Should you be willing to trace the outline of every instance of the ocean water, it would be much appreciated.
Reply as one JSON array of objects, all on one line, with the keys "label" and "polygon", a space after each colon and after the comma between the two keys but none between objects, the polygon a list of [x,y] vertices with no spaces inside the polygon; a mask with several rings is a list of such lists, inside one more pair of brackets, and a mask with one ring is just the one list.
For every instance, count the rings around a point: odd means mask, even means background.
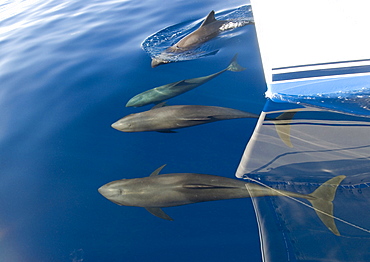
[{"label": "ocean water", "polygon": [[256,123],[256,118],[225,121],[179,130],[177,134],[148,133],[122,133],[110,127],[113,122],[128,114],[150,109],[149,105],[142,108],[125,108],[126,102],[133,96],[150,88],[184,79],[208,75],[224,69],[235,53],[239,53],[238,62],[248,69],[242,72],[226,72],[197,89],[170,100],[168,104],[194,104],[230,107],[258,114],[265,104],[265,88],[254,25],[239,27],[222,34],[212,42],[217,48],[217,54],[185,62],[173,63],[155,68],[150,68],[150,55],[142,49],[143,40],[168,27],[200,22],[211,10],[226,14],[249,3],[245,1],[179,1],[104,1],[100,0],[80,1],[38,1],[9,0],[0,4],[1,23],[0,32],[0,234],[0,261],[22,262],[69,261],[262,261],[257,225],[251,201],[244,199],[203,203],[164,209],[176,221],[170,222],[154,217],[142,208],[117,206],[103,197],[96,190],[102,185],[116,179],[144,177],[163,164],[167,164],[164,173],[191,172],[218,175],[232,178]]}]

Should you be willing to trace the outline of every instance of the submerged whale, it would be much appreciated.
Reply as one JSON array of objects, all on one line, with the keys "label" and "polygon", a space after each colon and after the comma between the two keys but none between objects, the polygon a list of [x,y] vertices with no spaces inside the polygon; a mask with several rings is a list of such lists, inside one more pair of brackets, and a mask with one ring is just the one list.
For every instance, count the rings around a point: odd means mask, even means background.
[{"label": "submerged whale", "polygon": [[234,179],[211,175],[188,173],[159,174],[165,164],[152,173],[149,177],[130,179],[124,179],[111,182],[104,185],[98,189],[99,193],[109,200],[119,205],[143,207],[155,216],[168,220],[174,220],[160,208],[191,204],[200,202],[230,199],[269,196],[286,196],[305,199],[310,202],[321,220],[334,235],[340,235],[333,218],[333,202],[337,187],[346,176],[337,176],[327,181],[312,193],[306,195],[282,190],[278,190],[256,184]]},{"label": "submerged whale", "polygon": [[207,82],[221,74],[226,71],[238,72],[246,69],[242,67],[237,63],[237,53],[231,61],[228,67],[216,73],[207,76],[189,79],[183,80],[176,82],[157,87],[146,91],[139,94],[130,99],[126,105],[126,107],[138,107],[154,103],[155,104],[174,97],[184,93],[193,89]]},{"label": "submerged whale", "polygon": [[217,20],[215,17],[215,12],[212,10],[208,15],[199,28],[193,32],[189,34],[172,46],[168,48],[162,53],[156,57],[152,58],[151,66],[155,67],[162,64],[170,63],[171,61],[167,58],[169,54],[178,53],[184,52],[195,48],[215,37],[220,33],[220,28],[228,22],[223,20]]},{"label": "submerged whale", "polygon": [[125,116],[111,125],[115,129],[125,132],[138,132],[149,131],[170,132],[174,129],[183,128],[223,120],[243,118],[258,118],[259,116],[255,114],[234,109],[229,108],[212,106],[192,105],[162,106],[164,104],[159,104],[150,110]]}]

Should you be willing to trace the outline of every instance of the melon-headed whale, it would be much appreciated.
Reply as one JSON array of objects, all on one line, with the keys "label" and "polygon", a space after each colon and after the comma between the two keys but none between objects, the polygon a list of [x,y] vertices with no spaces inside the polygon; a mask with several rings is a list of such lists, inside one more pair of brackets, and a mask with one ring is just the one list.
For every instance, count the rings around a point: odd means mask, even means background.
[{"label": "melon-headed whale", "polygon": [[245,68],[240,66],[236,60],[237,53],[233,58],[228,66],[224,69],[216,73],[206,76],[205,76],[183,80],[161,86],[159,86],[141,93],[137,95],[132,98],[127,102],[126,107],[135,107],[144,106],[150,104],[156,104],[163,101],[182,94],[195,88],[205,83],[226,71],[239,72],[245,70]]},{"label": "melon-headed whale", "polygon": [[106,184],[97,190],[107,199],[119,205],[143,207],[155,216],[168,220],[174,220],[160,208],[191,204],[200,202],[241,198],[271,196],[286,196],[305,199],[309,201],[323,223],[327,226],[330,231],[336,235],[340,235],[333,218],[333,202],[337,187],[346,176],[337,176],[327,181],[312,193],[306,195],[282,190],[278,190],[253,183],[247,183],[244,181],[212,175],[189,173],[175,173],[158,175],[165,165],[154,171],[149,177],[117,180]]},{"label": "melon-headed whale", "polygon": [[167,49],[156,57],[152,58],[151,66],[155,67],[162,64],[170,63],[171,61],[167,58],[169,54],[178,53],[182,53],[195,48],[215,37],[220,33],[220,28],[229,21],[219,20],[215,19],[215,12],[212,10],[208,15],[199,28],[193,32],[187,35],[175,44]]},{"label": "melon-headed whale", "polygon": [[238,72],[246,69],[242,67],[237,63],[237,53],[233,58],[228,66],[224,69],[216,73],[206,76],[178,81],[176,82],[164,85],[148,90],[137,95],[133,97],[127,102],[126,107],[138,107],[150,104],[156,104],[184,93],[193,89],[207,82],[221,74],[226,71]]},{"label": "melon-headed whale", "polygon": [[259,116],[255,114],[247,112],[229,108],[212,106],[192,105],[163,106],[163,103],[154,107],[150,110],[125,116],[111,125],[115,129],[125,132],[138,132],[149,131],[170,132],[174,129],[183,128],[223,120],[243,118],[258,118]]}]

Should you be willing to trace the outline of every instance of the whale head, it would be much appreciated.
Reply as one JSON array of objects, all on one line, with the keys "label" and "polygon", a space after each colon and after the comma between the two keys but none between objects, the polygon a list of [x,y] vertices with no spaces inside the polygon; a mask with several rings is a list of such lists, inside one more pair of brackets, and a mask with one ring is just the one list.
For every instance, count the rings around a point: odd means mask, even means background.
[{"label": "whale head", "polygon": [[125,194],[127,193],[124,188],[127,183],[127,179],[121,179],[123,180],[119,180],[111,182],[102,186],[98,189],[98,192],[103,196],[114,203],[118,204],[119,205],[127,205],[125,202]]},{"label": "whale head", "polygon": [[151,66],[152,68],[156,67],[160,65],[170,63],[170,61],[162,59],[159,57],[154,57],[153,59],[152,57]]},{"label": "whale head", "polygon": [[137,131],[136,129],[137,123],[136,114],[130,114],[120,119],[112,124],[111,127],[117,130],[125,132],[133,132]]}]

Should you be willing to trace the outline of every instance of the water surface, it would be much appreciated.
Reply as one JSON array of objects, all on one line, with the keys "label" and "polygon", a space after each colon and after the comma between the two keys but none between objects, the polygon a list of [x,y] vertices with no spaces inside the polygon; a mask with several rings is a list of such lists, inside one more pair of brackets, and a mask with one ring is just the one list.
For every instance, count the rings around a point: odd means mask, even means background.
[{"label": "water surface", "polygon": [[0,83],[0,109],[2,116],[0,123],[0,229],[1,253],[4,261],[204,261],[259,261],[261,256],[254,212],[249,199],[213,202],[165,209],[176,221],[162,221],[140,208],[120,207],[104,199],[97,191],[98,187],[113,180],[146,176],[162,164],[167,164],[166,172],[193,172],[233,177],[245,145],[253,131],[256,120],[250,119],[226,121],[182,130],[176,134],[145,133],[127,134],[112,129],[110,125],[119,118],[139,110],[125,107],[126,103],[133,95],[162,84],[210,74],[225,68],[235,53],[239,53],[239,63],[248,70],[237,73],[227,72],[199,88],[171,100],[171,104],[198,104],[230,107],[259,114],[265,102],[264,95],[265,88],[259,56],[254,25],[236,28],[236,36],[222,39],[217,55],[195,60],[150,68],[150,56],[142,50],[141,44],[149,36],[167,27],[189,21],[200,21],[211,11],[226,12],[247,4],[243,1],[173,1],[164,3],[156,0],[146,1],[18,1],[4,2],[0,8],[4,16],[0,33]]}]

